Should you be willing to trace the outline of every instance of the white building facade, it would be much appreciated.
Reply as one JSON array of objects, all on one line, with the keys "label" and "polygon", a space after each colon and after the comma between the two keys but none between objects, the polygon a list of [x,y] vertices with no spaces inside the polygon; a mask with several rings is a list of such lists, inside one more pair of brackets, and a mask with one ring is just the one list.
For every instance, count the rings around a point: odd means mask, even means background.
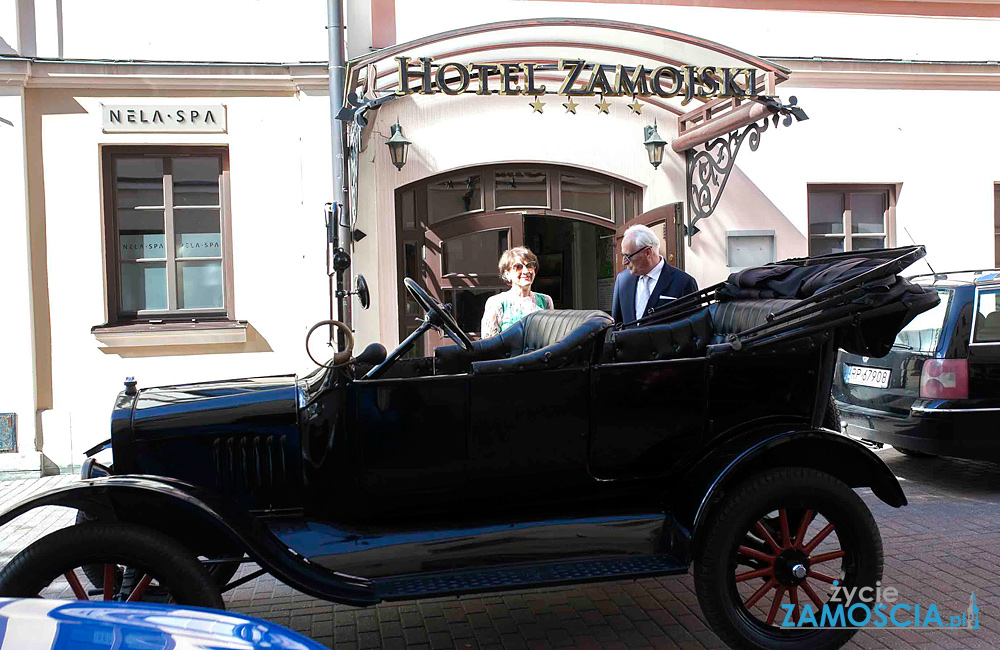
[{"label": "white building facade", "polygon": [[[395,56],[446,62],[536,64],[548,94],[405,94],[367,110],[368,127],[352,132],[352,228],[366,234],[353,243],[351,275],[364,274],[373,290],[370,310],[351,309],[359,346],[377,340],[391,347],[411,328],[414,314],[402,291],[402,278],[409,274],[449,302],[472,334],[485,297],[501,289],[495,270],[498,251],[520,243],[534,248],[542,261],[538,285],[565,308],[606,307],[615,267],[615,234],[640,217],[662,231],[666,251],[705,287],[748,264],[846,249],[925,243],[935,269],[986,268],[995,266],[1000,137],[984,121],[1000,107],[1000,69],[990,48],[1000,29],[994,4],[905,1],[798,3],[796,12],[777,2],[593,2],[352,0],[347,6],[348,48],[360,81],[374,70],[369,100],[396,93]],[[1,303],[0,471],[65,471],[83,460],[82,451],[106,438],[111,404],[127,375],[145,386],[309,370],[304,337],[311,324],[330,316],[323,207],[332,194],[325,2],[174,2],[169,9],[113,11],[97,1],[7,0],[0,9],[0,178]],[[683,136],[690,112],[714,100],[642,97],[582,95],[573,113],[555,91],[565,77],[558,61],[573,59],[604,67],[612,77],[616,65],[752,67],[761,72],[761,94],[794,95],[810,119],[765,130],[755,151],[744,143],[717,206],[692,235],[686,154],[667,145],[663,163],[654,169],[643,146],[644,128],[653,124],[669,144]],[[406,164],[397,171],[385,144],[397,122],[411,143]],[[517,26],[468,34],[470,26],[495,22]]]}]

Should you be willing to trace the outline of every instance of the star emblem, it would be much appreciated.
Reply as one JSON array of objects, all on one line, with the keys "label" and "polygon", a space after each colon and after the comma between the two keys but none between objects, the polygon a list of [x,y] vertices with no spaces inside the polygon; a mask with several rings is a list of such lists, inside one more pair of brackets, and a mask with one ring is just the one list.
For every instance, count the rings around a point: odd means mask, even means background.
[{"label": "star emblem", "polygon": [[611,105],[603,96],[600,102],[594,105],[598,108],[599,113],[609,114],[609,110]]},{"label": "star emblem", "polygon": [[561,104],[566,108],[566,112],[576,114],[576,108],[580,105],[573,101],[572,97],[569,97],[567,103]]},{"label": "star emblem", "polygon": [[634,95],[633,99],[633,103],[627,105],[631,110],[632,114],[641,114],[643,105],[638,100]]},{"label": "star emblem", "polygon": [[546,103],[541,102],[538,96],[535,96],[535,100],[528,105],[533,107],[533,112],[543,113],[543,107]]}]

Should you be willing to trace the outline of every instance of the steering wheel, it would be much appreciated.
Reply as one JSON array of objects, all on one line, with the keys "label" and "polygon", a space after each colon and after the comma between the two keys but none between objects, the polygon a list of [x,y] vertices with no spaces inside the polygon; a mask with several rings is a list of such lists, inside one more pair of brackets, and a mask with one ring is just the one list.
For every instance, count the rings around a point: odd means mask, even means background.
[{"label": "steering wheel", "polygon": [[404,284],[412,297],[425,312],[430,322],[441,327],[447,336],[468,352],[473,351],[473,343],[466,333],[461,329],[451,312],[438,301],[431,297],[426,291],[410,278],[404,278]]}]

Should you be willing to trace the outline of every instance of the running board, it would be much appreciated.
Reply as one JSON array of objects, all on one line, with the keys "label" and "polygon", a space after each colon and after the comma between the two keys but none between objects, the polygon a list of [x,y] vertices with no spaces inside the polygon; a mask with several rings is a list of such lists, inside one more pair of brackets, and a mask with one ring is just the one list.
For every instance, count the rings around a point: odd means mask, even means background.
[{"label": "running board", "polygon": [[387,601],[446,595],[453,595],[510,589],[678,574],[687,573],[688,565],[669,555],[648,556],[552,562],[526,565],[471,569],[467,570],[386,577],[372,580],[379,598]]}]

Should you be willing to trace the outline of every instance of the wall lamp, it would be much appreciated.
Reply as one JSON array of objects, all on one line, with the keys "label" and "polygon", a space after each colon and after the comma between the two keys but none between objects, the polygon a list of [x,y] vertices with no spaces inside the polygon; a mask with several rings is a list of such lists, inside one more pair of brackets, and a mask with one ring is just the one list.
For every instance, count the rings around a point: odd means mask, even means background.
[{"label": "wall lamp", "polygon": [[655,169],[659,167],[663,160],[664,150],[667,143],[658,133],[656,122],[654,119],[654,125],[644,127],[644,140],[643,145],[646,147],[650,163]]},{"label": "wall lamp", "polygon": [[386,143],[389,149],[392,162],[395,167],[400,171],[405,164],[410,143],[403,135],[401,127],[397,119],[397,123],[390,127],[391,136]]}]

